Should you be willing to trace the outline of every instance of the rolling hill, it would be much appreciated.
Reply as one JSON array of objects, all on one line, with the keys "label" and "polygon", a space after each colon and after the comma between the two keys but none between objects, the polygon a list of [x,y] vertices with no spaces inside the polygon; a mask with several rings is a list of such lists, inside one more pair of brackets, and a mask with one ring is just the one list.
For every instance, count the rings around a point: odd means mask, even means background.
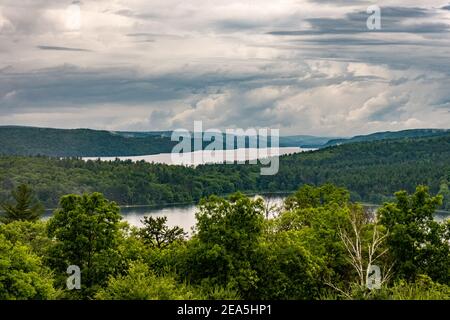
[{"label": "rolling hill", "polygon": [[420,184],[429,186],[432,193],[444,192],[444,209],[450,210],[450,194],[447,189],[450,179],[450,133],[442,136],[401,139],[391,139],[368,142],[350,143],[308,152],[289,155],[280,157],[279,172],[272,176],[260,176],[260,165],[203,165],[196,168],[139,162],[123,161],[104,162],[100,161],[85,161],[78,159],[64,159],[45,157],[0,156],[0,202],[8,198],[13,187],[21,183],[26,183],[32,186],[41,201],[49,208],[55,207],[63,194],[99,191],[118,203],[124,205],[152,205],[196,201],[202,197],[214,194],[225,194],[237,191],[252,192],[286,192],[294,190],[304,184],[320,185],[326,183],[331,183],[345,187],[351,191],[353,200],[374,203],[381,203],[392,196],[394,192],[404,189],[411,192]]},{"label": "rolling hill", "polygon": [[126,156],[152,154],[170,152],[176,143],[171,141],[170,138],[164,137],[159,134],[140,136],[139,137],[107,131],[102,131],[86,129],[59,129],[9,126],[7,127],[0,127],[0,155],[42,155],[60,157]]},{"label": "rolling hill", "polygon": [[[110,131],[86,129],[61,129],[13,126],[0,126],[0,155],[10,155],[31,156],[40,155],[58,157],[102,157],[137,156],[171,152],[177,142],[171,141],[171,131],[154,131],[144,132],[122,131]],[[431,129],[416,129],[394,132],[381,132],[349,138],[340,138],[320,137],[305,135],[281,136],[279,143],[280,147],[324,148],[344,144],[385,140],[443,136],[449,133],[449,130]],[[224,133],[224,148],[226,137]],[[210,143],[205,141],[204,146]],[[246,143],[248,147],[248,138]]]},{"label": "rolling hill", "polygon": [[450,131],[446,129],[411,129],[409,130],[398,131],[392,132],[390,131],[373,133],[373,134],[355,136],[355,137],[345,139],[332,139],[320,147],[325,147],[343,144],[359,142],[366,142],[383,140],[396,139],[411,138],[430,137],[447,135]]},{"label": "rolling hill", "polygon": [[[177,142],[171,141],[171,131],[155,131],[143,132],[121,131],[110,131],[86,129],[61,129],[15,126],[0,126],[0,155],[13,155],[30,156],[41,155],[59,157],[93,157],[136,156],[163,153],[169,153]],[[301,147],[318,148],[331,138],[308,136],[297,136],[280,137],[280,147]],[[224,133],[224,147],[228,137]],[[205,141],[204,146],[210,143]],[[245,145],[248,146],[248,138]]]}]

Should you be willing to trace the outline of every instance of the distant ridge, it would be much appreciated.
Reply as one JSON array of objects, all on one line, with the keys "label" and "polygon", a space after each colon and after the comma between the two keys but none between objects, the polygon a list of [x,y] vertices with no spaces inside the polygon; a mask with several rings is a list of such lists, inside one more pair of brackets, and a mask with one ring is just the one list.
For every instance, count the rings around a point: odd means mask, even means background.
[{"label": "distant ridge", "polygon": [[[86,129],[63,129],[16,126],[0,126],[0,155],[11,155],[32,156],[39,155],[59,157],[106,157],[137,156],[171,152],[177,142],[171,141],[172,131],[152,131],[144,132],[122,131],[113,131]],[[330,137],[318,137],[303,135],[280,137],[280,147],[289,147],[319,148],[328,141]],[[262,139],[261,142],[271,144]],[[227,138],[224,134],[224,144]],[[204,145],[209,144],[205,141]]]},{"label": "distant ridge", "polygon": [[427,137],[442,136],[450,133],[450,129],[407,129],[409,130],[398,131],[394,131],[378,132],[366,135],[359,135],[351,138],[343,139],[334,139],[330,140],[321,147],[325,147],[343,144],[359,142],[367,142],[374,141],[395,139],[414,138]]},{"label": "distant ridge", "polygon": [[0,155],[40,155],[62,157],[75,157],[126,156],[152,154],[170,152],[175,144],[168,138],[156,133],[152,135],[137,137],[129,137],[125,134],[107,131],[86,129],[61,129],[45,128],[10,126],[0,126]]},{"label": "distant ridge", "polygon": [[[152,131],[144,132],[122,131],[113,131],[86,129],[62,129],[16,126],[10,125],[8,126],[0,126],[0,155],[10,155],[33,156],[38,155],[58,157],[104,157],[137,156],[164,153],[169,153],[177,143],[170,138],[172,131]],[[439,136],[448,134],[450,130],[438,129],[413,129],[395,132],[380,132],[367,135],[361,135],[350,138],[339,138],[319,137],[307,135],[280,136],[280,147],[323,148],[343,144],[383,140],[428,137]]]}]

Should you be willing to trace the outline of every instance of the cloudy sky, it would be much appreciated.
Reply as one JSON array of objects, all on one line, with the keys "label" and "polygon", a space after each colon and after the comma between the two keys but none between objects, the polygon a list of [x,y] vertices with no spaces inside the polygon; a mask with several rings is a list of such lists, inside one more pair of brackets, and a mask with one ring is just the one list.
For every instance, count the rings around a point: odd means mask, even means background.
[{"label": "cloudy sky", "polygon": [[[343,136],[386,130],[399,130],[409,128],[450,128],[450,4],[443,0],[387,0],[383,1],[341,0],[87,0],[79,1],[49,0],[0,0],[0,125],[27,125],[66,128],[85,127],[112,130],[161,130],[181,128],[192,129],[194,120],[202,120],[207,128],[263,127],[280,128],[282,134],[305,134]],[[366,25],[369,5],[378,5],[381,9],[381,30],[369,30]]]}]

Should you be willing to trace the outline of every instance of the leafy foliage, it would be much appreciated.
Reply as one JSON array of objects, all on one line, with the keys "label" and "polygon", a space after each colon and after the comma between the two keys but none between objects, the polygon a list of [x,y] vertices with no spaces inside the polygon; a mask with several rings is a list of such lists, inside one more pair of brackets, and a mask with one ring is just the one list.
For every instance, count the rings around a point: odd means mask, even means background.
[{"label": "leafy foliage", "polygon": [[135,262],[130,268],[125,276],[119,276],[115,278],[110,278],[106,287],[98,292],[95,297],[101,300],[176,300],[191,299],[196,298],[194,294],[187,286],[178,284],[173,278],[169,276],[157,277],[149,268],[145,263]]},{"label": "leafy foliage", "polygon": [[417,277],[416,282],[410,283],[404,280],[401,280],[397,283],[390,289],[387,289],[391,292],[390,297],[393,300],[450,300],[450,288],[449,286],[433,282],[428,276],[421,275]]},{"label": "leafy foliage", "polygon": [[263,232],[264,210],[262,199],[253,200],[239,193],[233,195],[226,199],[213,196],[200,202],[197,218],[196,233],[189,246],[187,261],[188,265],[184,271],[188,274],[188,278],[195,283],[199,283],[205,279],[212,285],[229,286],[241,293],[243,297],[255,287],[258,280],[256,272],[253,267],[258,258],[257,253],[258,241]]},{"label": "leafy foliage", "polygon": [[47,233],[47,226],[46,222],[42,221],[16,221],[6,224],[0,224],[0,234],[5,236],[6,240],[10,241],[13,245],[20,244],[18,243],[28,246],[32,252],[43,258],[47,256],[49,248],[51,247],[53,243],[51,239],[48,238]]},{"label": "leafy foliage", "polygon": [[396,192],[396,203],[386,203],[379,211],[380,221],[389,231],[388,243],[390,247],[390,252],[396,262],[396,272],[399,277],[409,280],[414,280],[418,274],[424,274],[430,276],[433,280],[448,284],[450,283],[450,222],[440,223],[433,219],[433,214],[437,208],[441,205],[442,197],[438,196],[434,197],[429,194],[427,187],[419,186],[414,194],[410,195],[405,191]]},{"label": "leafy foliage", "polygon": [[68,195],[62,198],[60,208],[55,211],[54,215],[48,223],[48,236],[56,241],[49,254],[52,266],[61,273],[65,273],[69,265],[75,265],[79,267],[83,275],[83,294],[88,295],[95,291],[96,287],[104,284],[110,274],[114,274],[119,266],[120,258],[118,250],[119,232],[119,222],[121,218],[118,206],[113,202],[109,202],[100,193],[94,193],[90,195],[86,194],[82,196]]},{"label": "leafy foliage", "polygon": [[[187,239],[175,228],[167,227],[165,218],[155,219],[148,216],[142,228],[131,227],[120,219],[119,207],[99,193],[65,196],[61,198],[60,206],[49,221],[17,221],[0,225],[0,299],[118,299],[122,300],[161,299],[400,299],[449,299],[449,281],[450,222],[433,221],[433,215],[441,200],[441,196],[433,196],[426,187],[418,186],[414,195],[404,191],[396,192],[396,202],[387,203],[375,214],[366,211],[358,204],[351,202],[347,189],[328,184],[318,187],[305,185],[285,201],[282,211],[275,217],[265,217],[266,205],[262,198],[249,198],[238,192],[226,198],[215,196],[203,199],[199,204],[193,236]],[[376,263],[382,270],[382,289],[369,291],[365,282],[368,266]],[[68,290],[65,285],[68,265],[78,265],[81,270],[81,290]],[[394,269],[388,266],[394,260]]]},{"label": "leafy foliage", "polygon": [[6,239],[4,235],[0,233],[0,300],[13,300],[36,299],[51,299],[55,297],[56,291],[53,286],[53,279],[49,269],[44,266],[41,259],[31,251],[29,247],[18,242],[14,244]]}]

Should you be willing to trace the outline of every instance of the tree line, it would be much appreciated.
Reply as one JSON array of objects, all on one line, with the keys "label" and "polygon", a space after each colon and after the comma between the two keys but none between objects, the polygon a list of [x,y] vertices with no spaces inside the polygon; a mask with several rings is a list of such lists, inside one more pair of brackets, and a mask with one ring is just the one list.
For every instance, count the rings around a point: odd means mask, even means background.
[{"label": "tree line", "polygon": [[450,210],[450,194],[448,186],[450,178],[450,136],[421,138],[409,138],[347,144],[299,154],[295,154],[281,157],[279,173],[273,176],[261,176],[259,165],[203,165],[196,168],[126,161],[84,161],[78,158],[68,158],[0,156],[0,201],[8,200],[12,189],[23,183],[31,185],[36,192],[38,199],[48,208],[53,208],[58,205],[60,197],[66,194],[78,194],[97,191],[121,205],[158,205],[183,202],[195,202],[205,196],[230,194],[237,191],[248,192],[292,191],[304,184],[320,185],[326,183],[331,183],[349,189],[352,200],[378,204],[391,199],[394,192],[403,189],[412,193],[417,185],[428,185],[432,193],[439,193],[444,197],[442,209]]},{"label": "tree line", "polygon": [[[13,193],[14,200],[3,204],[4,211],[0,224],[0,299],[267,299],[450,299],[450,221],[438,222],[433,219],[433,214],[442,203],[442,195],[432,195],[426,186],[418,186],[414,192],[400,191],[395,193],[393,202],[386,202],[375,214],[350,200],[350,191],[330,184],[319,186],[304,185],[286,199],[280,208],[267,205],[262,198],[249,198],[238,192],[227,197],[210,196],[199,201],[193,234],[189,239],[180,227],[167,227],[165,218],[145,217],[140,228],[133,227],[122,221],[119,207],[100,193],[71,194],[61,197],[58,207],[48,221],[39,220],[42,210],[34,193],[29,186],[21,185]],[[68,266],[80,268],[80,289],[68,287]],[[373,266],[380,268],[377,288],[370,288],[367,281]]]}]

